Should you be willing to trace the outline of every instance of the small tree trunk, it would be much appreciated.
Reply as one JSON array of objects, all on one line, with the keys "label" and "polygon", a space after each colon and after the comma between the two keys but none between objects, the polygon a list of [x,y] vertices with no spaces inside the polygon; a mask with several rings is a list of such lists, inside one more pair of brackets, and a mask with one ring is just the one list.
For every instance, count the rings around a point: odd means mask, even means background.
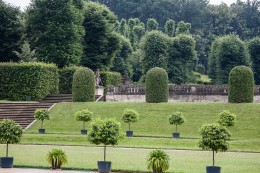
[{"label": "small tree trunk", "polygon": [[106,161],[106,145],[104,143],[104,161]]},{"label": "small tree trunk", "polygon": [[213,166],[215,166],[215,157],[214,159],[215,155],[215,151],[213,149]]},{"label": "small tree trunk", "polygon": [[43,121],[42,119],[41,126],[41,130],[43,127]]},{"label": "small tree trunk", "polygon": [[6,157],[8,157],[8,144],[7,142],[6,151]]},{"label": "small tree trunk", "polygon": [[177,132],[177,124],[176,126],[176,134]]},{"label": "small tree trunk", "polygon": [[130,122],[129,124],[129,132],[130,130]]},{"label": "small tree trunk", "polygon": [[85,131],[85,121],[83,121],[83,128]]}]

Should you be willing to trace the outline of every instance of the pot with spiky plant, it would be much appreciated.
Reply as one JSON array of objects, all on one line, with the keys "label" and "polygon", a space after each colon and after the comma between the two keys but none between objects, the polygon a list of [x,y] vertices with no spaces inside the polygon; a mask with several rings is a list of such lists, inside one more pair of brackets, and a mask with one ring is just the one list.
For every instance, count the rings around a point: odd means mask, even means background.
[{"label": "pot with spiky plant", "polygon": [[13,157],[9,157],[8,154],[8,148],[9,144],[16,144],[20,142],[20,139],[22,135],[22,127],[14,121],[9,119],[5,119],[1,121],[0,122],[0,143],[2,144],[6,144],[6,157],[1,157],[0,160],[0,164],[2,168],[12,168],[13,166]]},{"label": "pot with spiky plant", "polygon": [[236,115],[231,113],[228,111],[225,110],[219,114],[219,116],[218,123],[223,126],[227,127],[227,128],[235,125],[236,121]]},{"label": "pot with spiky plant", "polygon": [[92,120],[93,112],[89,111],[88,109],[84,109],[84,110],[79,111],[75,113],[75,119],[78,121],[82,121],[83,123],[83,129],[81,130],[81,134],[85,135],[86,133],[87,135],[87,131],[85,127],[85,123],[90,121]]},{"label": "pot with spiky plant", "polygon": [[152,150],[149,155],[147,160],[148,162],[148,170],[152,170],[153,172],[154,173],[162,173],[168,169],[169,169],[169,159],[170,161],[168,154],[162,150]]},{"label": "pot with spiky plant", "polygon": [[50,119],[50,115],[48,110],[46,109],[39,108],[41,109],[36,109],[34,115],[35,119],[41,121],[41,127],[38,131],[39,134],[45,134],[45,129],[43,127],[43,122],[44,120],[48,120]]},{"label": "pot with spiky plant", "polygon": [[207,173],[220,173],[221,171],[221,167],[215,166],[215,153],[219,152],[218,151],[224,152],[229,149],[229,145],[228,141],[230,140],[231,135],[230,133],[225,126],[222,126],[218,124],[214,123],[212,124],[205,125],[200,129],[200,133],[202,137],[200,141],[199,142],[199,147],[200,147],[204,150],[211,150],[213,154],[212,159],[213,157],[213,166],[207,166],[206,169]]},{"label": "pot with spiky plant", "polygon": [[104,161],[98,161],[98,171],[101,173],[109,173],[111,170],[111,162],[107,161],[106,160],[106,153],[107,145],[117,145],[119,141],[120,140],[124,138],[124,135],[122,134],[121,125],[120,123],[113,119],[102,119],[98,118],[92,123],[92,127],[88,136],[88,140],[92,143],[97,145],[102,144],[104,145]]},{"label": "pot with spiky plant", "polygon": [[47,159],[48,163],[50,163],[52,167],[52,169],[61,169],[61,166],[67,163],[68,162],[66,154],[62,149],[53,148],[51,152],[50,150],[49,153],[47,155]]},{"label": "pot with spiky plant", "polygon": [[176,112],[172,114],[169,118],[169,122],[171,125],[175,125],[176,128],[175,133],[172,133],[173,138],[179,138],[180,136],[179,132],[178,134],[178,130],[177,126],[183,124],[186,120],[184,116],[181,112]]},{"label": "pot with spiky plant", "polygon": [[129,124],[129,130],[127,131],[126,132],[126,136],[129,137],[133,136],[133,131],[130,130],[130,125],[132,123],[138,122],[139,121],[139,117],[138,112],[132,109],[125,109],[123,115],[122,119],[124,122]]}]

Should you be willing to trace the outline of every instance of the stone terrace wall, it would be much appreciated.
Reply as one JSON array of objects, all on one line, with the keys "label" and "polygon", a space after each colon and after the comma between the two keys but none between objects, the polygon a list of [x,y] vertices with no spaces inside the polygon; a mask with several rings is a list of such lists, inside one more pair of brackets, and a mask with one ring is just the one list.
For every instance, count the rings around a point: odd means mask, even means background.
[{"label": "stone terrace wall", "polygon": [[[184,102],[227,102],[228,90],[228,86],[226,85],[169,85],[169,102],[179,102],[177,101]],[[108,88],[107,99],[107,101],[117,101],[138,102],[144,102],[145,100],[145,89],[143,86],[139,85],[123,85],[119,86],[112,86]],[[260,102],[260,86],[256,84],[254,91],[255,96],[254,99],[255,102]]]}]

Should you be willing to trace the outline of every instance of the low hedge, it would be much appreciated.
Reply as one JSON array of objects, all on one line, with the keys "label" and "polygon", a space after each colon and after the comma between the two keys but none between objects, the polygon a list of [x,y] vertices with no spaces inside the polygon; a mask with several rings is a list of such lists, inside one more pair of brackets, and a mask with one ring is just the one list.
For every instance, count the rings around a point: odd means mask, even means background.
[{"label": "low hedge", "polygon": [[102,85],[105,87],[112,85],[118,85],[122,84],[122,77],[120,73],[119,72],[115,72],[101,71],[100,74],[101,82],[102,82],[101,86]]},{"label": "low hedge", "polygon": [[0,99],[17,100],[25,100],[26,96],[30,96],[32,100],[40,100],[46,96],[46,95],[51,94],[58,93],[59,89],[58,88],[58,80],[59,82],[58,71],[57,66],[53,64],[37,63],[33,62],[25,63],[15,63],[10,62],[6,63],[0,63]]},{"label": "low hedge", "polygon": [[75,66],[68,66],[70,67],[66,67],[59,69],[59,90],[61,94],[71,94],[72,92],[72,87],[73,75],[76,70],[80,68],[81,67]]},{"label": "low hedge", "polygon": [[254,75],[251,69],[245,66],[237,66],[232,69],[229,75],[228,90],[228,102],[231,103],[249,103],[253,102],[254,92]]}]

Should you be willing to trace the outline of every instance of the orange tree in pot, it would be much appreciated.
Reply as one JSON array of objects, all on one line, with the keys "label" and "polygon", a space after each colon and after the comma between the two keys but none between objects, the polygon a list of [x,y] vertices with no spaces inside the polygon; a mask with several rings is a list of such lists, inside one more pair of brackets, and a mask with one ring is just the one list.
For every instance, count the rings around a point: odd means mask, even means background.
[{"label": "orange tree in pot", "polygon": [[9,144],[16,144],[20,142],[20,139],[22,135],[22,127],[14,121],[9,119],[5,119],[1,121],[0,122],[0,143],[5,144],[6,144],[6,157],[1,157],[0,160],[0,164],[2,168],[12,168],[13,166],[13,157],[8,157],[8,148]]},{"label": "orange tree in pot", "polygon": [[117,145],[119,141],[120,140],[124,138],[124,135],[122,134],[121,125],[120,123],[113,119],[102,119],[98,118],[92,123],[92,127],[88,136],[88,140],[92,143],[97,145],[102,144],[104,145],[104,161],[98,161],[98,171],[103,173],[107,173],[111,171],[111,162],[106,161],[106,151],[107,145]]}]

